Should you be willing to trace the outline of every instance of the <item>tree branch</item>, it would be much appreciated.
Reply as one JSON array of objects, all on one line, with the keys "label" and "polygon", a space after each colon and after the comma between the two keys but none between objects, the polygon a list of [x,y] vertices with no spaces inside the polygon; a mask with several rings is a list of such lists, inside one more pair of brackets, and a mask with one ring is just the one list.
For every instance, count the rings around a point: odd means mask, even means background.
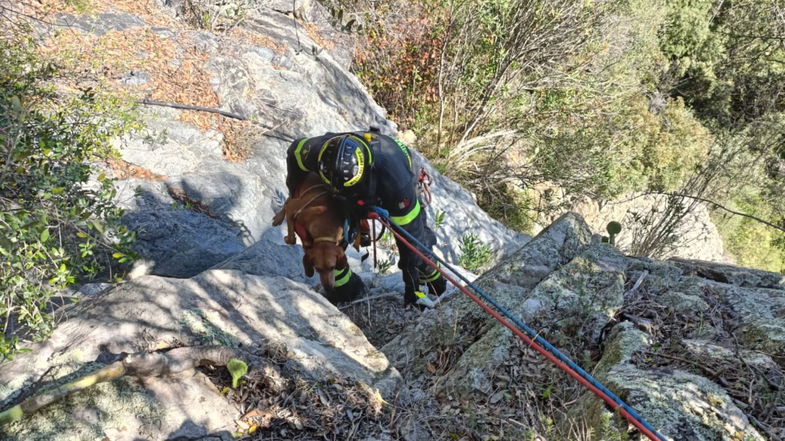
[{"label": "tree branch", "polygon": [[669,196],[673,196],[693,199],[713,205],[715,207],[732,214],[748,218],[756,221],[775,229],[785,232],[785,227],[777,225],[773,223],[752,215],[730,209],[718,203],[711,200],[696,196],[679,193],[666,193],[656,192],[650,194],[657,194]]},{"label": "tree branch", "polygon": [[70,394],[87,388],[99,383],[113,380],[124,376],[145,377],[155,377],[175,374],[201,366],[212,365],[225,365],[233,358],[255,358],[244,352],[241,356],[237,350],[221,346],[198,346],[177,348],[164,352],[130,354],[123,359],[110,364],[90,374],[51,390],[33,396],[10,408],[0,412],[0,425],[12,422],[30,415],[45,406],[57,401]]},{"label": "tree branch", "polygon": [[179,109],[200,111],[218,114],[227,117],[245,121],[247,118],[241,115],[222,110],[198,106],[194,106],[175,103],[171,103],[152,100],[143,99],[138,101],[140,104],[156,106],[169,107]]}]

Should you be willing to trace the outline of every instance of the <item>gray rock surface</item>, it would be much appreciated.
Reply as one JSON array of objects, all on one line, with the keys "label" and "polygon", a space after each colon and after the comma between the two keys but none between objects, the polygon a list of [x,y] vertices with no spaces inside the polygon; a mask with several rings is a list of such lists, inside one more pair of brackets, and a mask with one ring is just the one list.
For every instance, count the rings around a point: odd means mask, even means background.
[{"label": "gray rock surface", "polygon": [[[303,285],[281,277],[260,277],[227,270],[210,270],[188,280],[147,276],[119,286],[96,299],[86,300],[65,312],[66,318],[46,342],[4,364],[0,374],[0,402],[7,402],[33,383],[43,380],[57,384],[102,366],[116,354],[159,350],[176,347],[218,344],[233,347],[276,346],[285,348],[286,357],[310,378],[319,379],[327,376],[346,377],[379,389],[384,397],[392,394],[401,377],[381,352],[369,344],[361,330],[318,294]],[[95,439],[110,435],[112,440],[169,439],[182,432],[201,434],[234,433],[239,412],[201,373],[175,377],[149,378],[141,384],[125,380],[104,384],[43,409],[31,418],[4,428],[7,440],[46,440],[57,434],[57,440]]]},{"label": "gray rock surface", "polygon": [[[607,244],[592,244],[590,231],[578,215],[565,215],[518,251],[478,278],[476,283],[514,315],[584,368],[634,409],[668,440],[772,440],[784,434],[772,409],[784,404],[778,391],[785,382],[781,363],[784,358],[783,329],[785,290],[778,285],[781,275],[694,261],[660,261],[623,256]],[[527,421],[527,408],[506,408],[508,397],[525,395],[536,401],[541,394],[572,394],[571,380],[560,383],[551,364],[516,340],[510,331],[487,316],[463,296],[448,300],[437,312],[432,311],[382,348],[402,376],[425,384],[428,392],[420,403],[435,397],[442,402],[483,402],[489,400],[498,412],[516,412],[520,421]],[[602,401],[590,392],[584,392],[564,418],[555,418],[556,433],[567,437],[577,427],[591,428],[591,439],[625,439],[629,425],[617,414],[609,413]],[[537,413],[529,421],[537,421]]]},{"label": "gray rock surface", "polygon": [[[365,130],[373,124],[386,134],[395,135],[397,126],[385,118],[385,111],[375,103],[345,63],[336,61],[329,51],[311,51],[318,45],[303,29],[295,30],[290,6],[277,5],[264,5],[243,23],[247,30],[275,44],[268,47],[222,38],[209,33],[193,31],[173,35],[186,35],[209,55],[205,66],[222,109],[236,113],[254,122],[249,136],[250,155],[240,163],[223,160],[221,148],[224,135],[214,130],[203,131],[178,119],[182,111],[156,107],[148,111],[146,132],[130,136],[117,143],[124,160],[162,178],[164,183],[127,179],[118,183],[121,190],[120,200],[128,212],[126,219],[129,226],[141,230],[138,243],[142,255],[153,262],[151,272],[163,276],[189,277],[215,265],[263,274],[275,266],[275,274],[294,276],[300,269],[299,258],[293,250],[283,251],[275,229],[270,228],[270,221],[285,199],[285,153],[291,141],[298,137],[318,135],[330,131]],[[445,223],[437,230],[440,252],[451,261],[458,261],[460,236],[473,231],[499,255],[513,251],[528,240],[527,236],[511,232],[479,209],[469,193],[434,170],[419,154],[415,157],[428,169],[433,179],[434,205],[429,210],[431,225],[438,210],[446,212]],[[306,16],[318,16],[319,31],[332,35],[322,9],[315,4],[297,4]],[[281,252],[283,259],[272,266],[270,258]],[[234,254],[242,263],[237,265],[228,261]],[[251,268],[256,260],[260,267]]]},{"label": "gray rock surface", "polygon": [[[594,232],[607,236],[606,225],[612,221],[620,222],[623,228],[617,239],[617,244],[621,250],[629,250],[633,237],[633,232],[645,231],[649,222],[642,220],[654,213],[664,213],[667,202],[663,196],[645,195],[629,195],[618,201],[611,201],[602,204],[589,200],[582,201],[574,206],[571,210],[581,214]],[[664,258],[673,256],[688,259],[697,259],[725,263],[732,263],[732,258],[725,253],[722,237],[710,217],[710,210],[705,204],[699,204],[679,222],[675,232],[675,243],[665,251]]]},{"label": "gray rock surface", "polygon": [[[391,361],[405,375],[419,375],[429,356],[442,347],[456,345],[462,346],[462,355],[453,368],[443,377],[438,379],[438,390],[444,393],[469,395],[477,391],[487,392],[491,378],[488,373],[496,368],[505,358],[504,350],[511,340],[511,333],[481,310],[469,299],[462,295],[455,295],[447,300],[438,311],[430,311],[409,331],[402,334],[382,348]],[[589,244],[591,234],[582,219],[573,215],[566,215],[530,241],[519,250],[475,281],[481,289],[492,292],[497,301],[515,314],[533,309],[531,296],[532,290],[552,273],[567,263]],[[412,358],[412,353],[422,357]],[[466,342],[474,342],[466,348]]]},{"label": "gray rock surface", "polygon": [[[629,321],[615,327],[606,348],[605,356],[599,361],[596,377],[645,418],[662,435],[668,440],[694,440],[698,441],[742,439],[752,441],[762,441],[766,439],[756,429],[723,388],[706,378],[680,370],[662,369],[639,369],[632,360],[634,355],[648,349],[652,342],[651,337],[633,327]],[[602,434],[620,436],[626,429],[626,424],[620,424],[615,427],[602,426],[603,417],[608,411],[595,397],[587,395],[582,399],[583,403],[574,412],[580,414]]]}]

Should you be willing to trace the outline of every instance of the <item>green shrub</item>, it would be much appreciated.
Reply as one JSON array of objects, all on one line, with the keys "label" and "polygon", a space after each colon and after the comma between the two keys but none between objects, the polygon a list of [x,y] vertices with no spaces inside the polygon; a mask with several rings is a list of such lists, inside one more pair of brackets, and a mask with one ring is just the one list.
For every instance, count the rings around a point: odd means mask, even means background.
[{"label": "green shrub", "polygon": [[0,315],[3,321],[3,335],[0,339],[0,359],[11,357],[18,348],[18,338],[10,333],[18,326],[25,337],[35,339],[45,337],[51,328],[52,320],[48,313],[50,298],[57,290],[75,282],[101,276],[106,279],[118,279],[117,269],[134,258],[130,246],[136,236],[118,222],[123,212],[114,205],[115,190],[111,179],[97,171],[95,162],[112,154],[109,140],[135,126],[133,115],[119,100],[96,95],[90,90],[82,90],[75,94],[56,89],[53,84],[68,77],[53,62],[42,59],[36,52],[34,43],[27,37],[0,39],[0,295]]},{"label": "green shrub", "polygon": [[490,246],[481,242],[477,234],[473,233],[469,233],[462,236],[459,248],[460,252],[459,265],[468,270],[476,272],[482,269],[490,262],[492,255]]}]

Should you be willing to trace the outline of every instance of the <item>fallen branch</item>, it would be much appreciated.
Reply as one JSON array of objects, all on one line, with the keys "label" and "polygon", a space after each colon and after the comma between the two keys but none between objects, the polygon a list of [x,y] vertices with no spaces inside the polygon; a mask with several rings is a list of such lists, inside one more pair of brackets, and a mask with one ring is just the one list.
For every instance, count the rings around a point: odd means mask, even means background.
[{"label": "fallen branch", "polygon": [[200,111],[217,114],[231,118],[245,121],[247,118],[241,115],[218,109],[210,108],[199,106],[195,106],[151,100],[143,99],[138,101],[138,103],[145,105],[168,107],[179,109]]},{"label": "fallen branch", "polygon": [[355,304],[365,302],[382,298],[393,297],[400,297],[400,293],[384,293],[386,294],[381,294],[373,296],[361,298],[353,301],[349,303],[338,308],[338,309],[342,310],[350,307]]},{"label": "fallen branch", "polygon": [[[143,377],[153,377],[171,375],[186,371],[197,367],[211,365],[216,366],[227,365],[232,358],[239,358],[237,352],[233,349],[221,346],[207,346],[203,347],[183,347],[164,352],[131,354],[92,373],[52,390],[35,395],[10,408],[0,412],[0,425],[16,421],[32,414],[43,407],[57,401],[70,394],[87,388],[96,384],[113,380],[124,376]],[[243,354],[242,358],[247,358],[248,354]]]},{"label": "fallen branch", "polygon": [[630,294],[634,293],[639,287],[643,281],[649,274],[649,272],[645,270],[640,275],[632,287],[623,294],[623,298],[627,298]]}]

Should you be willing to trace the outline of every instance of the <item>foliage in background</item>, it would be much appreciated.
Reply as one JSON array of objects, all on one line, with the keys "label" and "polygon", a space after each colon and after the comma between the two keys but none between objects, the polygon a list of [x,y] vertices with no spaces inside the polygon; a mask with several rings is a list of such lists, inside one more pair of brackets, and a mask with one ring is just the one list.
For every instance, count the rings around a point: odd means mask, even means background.
[{"label": "foliage in background", "polygon": [[[785,125],[780,118],[785,109],[785,5],[782,1],[662,0],[587,1],[490,0],[412,0],[401,8],[402,0],[375,2],[341,0],[346,8],[367,11],[365,29],[371,31],[357,58],[357,71],[376,98],[405,129],[414,128],[421,140],[418,147],[443,171],[473,191],[486,212],[521,231],[568,208],[586,197],[601,203],[629,194],[654,193],[670,199],[668,210],[648,215],[647,227],[636,233],[635,251],[654,256],[668,249],[676,238],[673,227],[699,206],[701,199],[752,210],[750,214],[785,224],[781,194],[785,186]],[[742,224],[723,222],[719,228],[737,257],[756,237],[773,263],[784,245],[780,232],[746,221]],[[754,265],[776,270],[777,265],[760,260]]]},{"label": "foliage in background", "polygon": [[404,127],[414,127],[422,117],[421,113],[432,107],[437,102],[436,79],[440,43],[435,25],[435,19],[427,9],[418,4],[406,9],[406,17],[390,17],[397,5],[392,1],[378,6],[378,13],[389,17],[384,26],[371,26],[365,33],[367,50],[360,49],[355,57],[356,67],[355,72],[374,93],[375,99],[386,104],[390,117],[398,122]]},{"label": "foliage in background", "polygon": [[[36,52],[34,43],[26,36],[0,38],[0,257],[0,316],[3,322],[3,335],[0,339],[0,360],[11,356],[17,348],[19,332],[31,339],[44,337],[51,330],[50,300],[57,290],[77,281],[96,278],[117,279],[119,266],[130,262],[134,256],[130,246],[136,236],[118,222],[123,212],[112,203],[115,192],[111,179],[97,171],[95,161],[108,157],[112,151],[109,140],[135,126],[135,120],[128,107],[116,99],[96,96],[90,89],[73,94],[59,92],[54,84],[68,75],[50,60],[44,60]],[[98,177],[93,183],[87,184],[91,175]]]}]

